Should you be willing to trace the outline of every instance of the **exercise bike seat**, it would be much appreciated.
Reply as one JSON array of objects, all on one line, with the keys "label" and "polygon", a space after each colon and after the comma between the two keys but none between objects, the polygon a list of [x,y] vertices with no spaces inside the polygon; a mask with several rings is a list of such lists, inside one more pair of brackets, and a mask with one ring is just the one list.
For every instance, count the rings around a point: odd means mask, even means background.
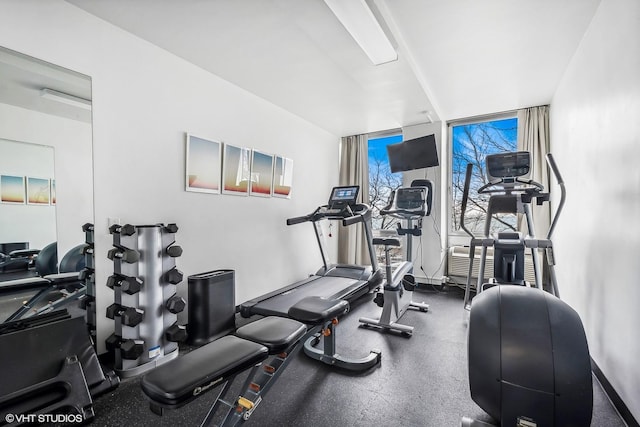
[{"label": "exercise bike seat", "polygon": [[142,378],[141,387],[146,397],[151,401],[154,412],[161,412],[160,407],[173,408],[179,408],[192,400],[204,392],[221,384],[227,379],[265,360],[268,356],[268,349],[263,345],[234,336],[225,336],[211,343],[194,350],[179,358],[170,361],[154,369]]},{"label": "exercise bike seat", "polygon": [[267,348],[270,355],[281,353],[287,351],[291,346],[296,344],[304,335],[307,331],[306,326],[302,323],[292,319],[270,316],[248,324],[237,329],[235,335],[244,339],[258,343],[263,345]]},{"label": "exercise bike seat", "polygon": [[347,300],[329,299],[316,296],[311,296],[302,299],[290,308],[288,312],[289,316],[294,319],[307,324],[319,324],[347,313],[350,307]]},{"label": "exercise bike seat", "polygon": [[391,237],[393,238],[374,238],[373,240],[373,244],[376,245],[392,246],[396,247],[400,247],[401,243],[399,239],[397,238]]}]

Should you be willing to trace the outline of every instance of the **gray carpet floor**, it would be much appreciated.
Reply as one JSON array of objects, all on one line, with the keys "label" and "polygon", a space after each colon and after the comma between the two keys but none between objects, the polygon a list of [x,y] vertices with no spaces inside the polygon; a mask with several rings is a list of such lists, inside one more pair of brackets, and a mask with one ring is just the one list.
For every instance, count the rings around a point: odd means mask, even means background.
[{"label": "gray carpet floor", "polygon": [[[341,321],[337,330],[338,352],[346,356],[358,357],[366,355],[370,349],[379,349],[382,353],[382,364],[365,373],[351,374],[336,370],[311,359],[300,351],[245,425],[255,426],[309,426],[318,427],[385,426],[459,426],[462,417],[466,416],[486,421],[492,420],[471,400],[468,389],[466,351],[466,314],[462,306],[462,294],[456,287],[444,292],[414,292],[414,300],[430,303],[430,312],[408,311],[401,322],[416,327],[413,336],[409,338],[359,326],[359,316],[377,317],[380,310],[371,300],[372,296],[363,297]],[[211,392],[178,410],[166,411],[162,418],[150,411],[140,389],[138,377],[123,381],[118,389],[96,399],[94,406],[96,416],[92,425],[105,426],[196,426],[203,419],[216,394]],[[616,427],[625,425],[594,378],[594,405],[592,426]],[[238,326],[248,320],[238,318]],[[239,376],[236,383],[240,383],[244,376]]]}]

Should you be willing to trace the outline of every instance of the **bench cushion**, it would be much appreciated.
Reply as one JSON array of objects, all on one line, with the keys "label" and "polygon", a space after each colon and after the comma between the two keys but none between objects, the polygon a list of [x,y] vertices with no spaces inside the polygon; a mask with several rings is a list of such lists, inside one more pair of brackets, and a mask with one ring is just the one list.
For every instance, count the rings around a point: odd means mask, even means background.
[{"label": "bench cushion", "polygon": [[164,407],[175,408],[182,406],[203,393],[223,383],[226,379],[247,369],[261,362],[268,357],[268,350],[265,346],[234,336],[225,336],[211,343],[201,347],[156,368],[142,378],[141,387],[146,397],[154,403]]},{"label": "bench cushion", "polygon": [[237,329],[236,335],[242,338],[259,343],[267,347],[270,354],[277,354],[285,351],[299,340],[307,331],[305,324],[295,320],[286,318],[269,316],[248,324]]},{"label": "bench cushion", "polygon": [[33,277],[29,278],[19,279],[2,282],[0,282],[0,293],[11,292],[35,288],[45,288],[50,285],[52,285],[50,281],[40,277]]},{"label": "bench cushion", "polygon": [[312,324],[318,324],[331,319],[335,318],[348,312],[349,308],[349,303],[345,300],[329,299],[316,296],[312,296],[304,298],[290,308],[288,313],[290,317],[301,322]]}]

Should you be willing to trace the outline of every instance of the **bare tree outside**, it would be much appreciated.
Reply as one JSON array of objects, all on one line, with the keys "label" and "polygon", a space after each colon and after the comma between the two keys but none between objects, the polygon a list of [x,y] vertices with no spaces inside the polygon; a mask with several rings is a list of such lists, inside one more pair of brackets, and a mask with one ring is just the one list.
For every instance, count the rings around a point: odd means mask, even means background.
[{"label": "bare tree outside", "polygon": [[[386,148],[387,145],[402,142],[402,135],[396,135],[394,136],[370,139],[368,140],[369,190],[369,204],[372,210],[372,227],[375,234],[383,234],[387,232],[391,233],[396,229],[399,219],[388,216],[381,215],[380,212],[384,207],[388,205],[392,192],[396,190],[402,186],[402,173],[392,173],[390,169]],[[401,259],[402,248],[394,248],[391,255],[394,259]],[[378,262],[384,263],[382,248],[377,248]]]},{"label": "bare tree outside", "polygon": [[369,163],[369,204],[372,208],[372,213],[373,229],[380,230],[388,230],[396,227],[397,219],[389,216],[380,215],[380,211],[388,205],[392,192],[401,187],[402,183],[402,178],[400,173],[391,173],[388,162],[385,162],[379,159],[372,159]]},{"label": "bare tree outside", "polygon": [[[517,118],[505,119],[452,126],[452,189],[453,205],[451,211],[451,223],[454,231],[460,231],[460,220],[462,196],[466,169],[468,163],[474,164],[471,180],[469,197],[465,214],[465,226],[477,235],[483,234],[489,195],[478,195],[477,190],[488,182],[486,174],[485,163],[486,155],[502,152],[515,151],[517,144]],[[516,216],[508,215],[495,215],[492,222],[491,233],[516,229]]]}]

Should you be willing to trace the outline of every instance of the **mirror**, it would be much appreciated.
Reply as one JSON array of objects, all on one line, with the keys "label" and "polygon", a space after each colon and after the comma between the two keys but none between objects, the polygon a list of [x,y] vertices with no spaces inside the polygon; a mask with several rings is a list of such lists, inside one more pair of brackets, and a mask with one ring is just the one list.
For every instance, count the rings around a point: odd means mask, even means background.
[{"label": "mirror", "polygon": [[19,307],[28,295],[22,292],[18,297],[7,292],[11,281],[38,276],[35,266],[36,252],[49,246],[57,249],[57,260],[61,261],[65,254],[86,241],[82,225],[93,222],[93,178],[91,104],[91,79],[87,76],[0,46],[0,224],[0,323],[5,319],[13,307]]}]

